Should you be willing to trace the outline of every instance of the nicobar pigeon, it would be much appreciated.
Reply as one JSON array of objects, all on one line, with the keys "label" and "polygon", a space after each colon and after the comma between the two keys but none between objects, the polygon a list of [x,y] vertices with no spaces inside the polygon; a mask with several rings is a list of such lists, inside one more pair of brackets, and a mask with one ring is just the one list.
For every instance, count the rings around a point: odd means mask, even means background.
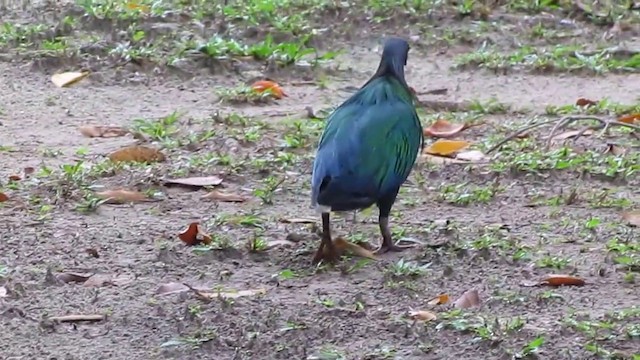
[{"label": "nicobar pigeon", "polygon": [[322,241],[312,262],[317,263],[321,261],[334,262],[339,258],[331,236],[330,212],[350,211],[367,208],[375,204],[379,209],[379,226],[383,241],[375,253],[381,254],[390,251],[400,251],[405,248],[394,244],[389,226],[389,215],[400,188],[411,172],[420,150],[424,146],[422,127],[414,105],[414,95],[405,80],[404,72],[410,47],[404,39],[390,38],[385,42],[382,56],[377,71],[359,90],[336,109],[327,119],[326,127],[321,135],[313,167],[312,180],[312,206],[322,215]]}]

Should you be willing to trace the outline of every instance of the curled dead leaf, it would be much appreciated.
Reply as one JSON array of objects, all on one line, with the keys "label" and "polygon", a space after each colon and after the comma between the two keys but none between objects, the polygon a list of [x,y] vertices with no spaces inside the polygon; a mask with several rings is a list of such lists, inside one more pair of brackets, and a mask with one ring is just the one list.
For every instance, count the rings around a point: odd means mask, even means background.
[{"label": "curled dead leaf", "polygon": [[253,83],[251,87],[254,91],[260,94],[264,93],[265,91],[269,91],[275,99],[281,99],[287,96],[284,92],[280,85],[275,82],[267,80],[260,80]]},{"label": "curled dead leaf", "polygon": [[555,274],[550,274],[543,279],[542,284],[553,286],[581,286],[585,285],[585,281],[583,279],[573,276],[569,275]]},{"label": "curled dead leaf", "polygon": [[580,98],[576,101],[576,105],[578,106],[585,107],[592,106],[597,104],[597,102],[589,99],[584,98]]},{"label": "curled dead leaf", "polygon": [[454,136],[462,131],[466,128],[466,124],[453,124],[447,121],[448,120],[439,119],[429,126],[423,129],[424,136],[428,136],[440,138],[448,138]]},{"label": "curled dead leaf", "polygon": [[610,143],[606,145],[608,146],[607,147],[604,152],[606,154],[608,153],[617,156],[622,156],[628,153],[628,149],[625,148],[621,146],[614,144]]},{"label": "curled dead leaf", "polygon": [[430,145],[424,150],[427,154],[436,155],[447,156],[457,152],[467,147],[471,144],[469,142],[461,140],[448,140],[440,139]]},{"label": "curled dead leaf", "polygon": [[588,130],[584,131],[580,130],[573,130],[564,132],[559,134],[552,137],[552,141],[559,141],[564,140],[575,137],[579,135],[584,136],[589,136],[593,134],[593,130]]},{"label": "curled dead leaf", "polygon": [[87,137],[100,137],[107,138],[125,136],[128,132],[128,130],[118,126],[91,125],[90,125],[80,126],[79,130],[81,134]]},{"label": "curled dead leaf", "polygon": [[444,304],[448,303],[450,300],[448,295],[446,294],[441,294],[437,296],[430,300],[429,300],[428,304],[432,306]]},{"label": "curled dead leaf", "polygon": [[625,123],[630,124],[640,123],[640,113],[633,113],[635,114],[631,114],[620,116],[617,121]]},{"label": "curled dead leaf", "polygon": [[202,196],[201,199],[218,201],[223,202],[242,202],[246,201],[246,198],[240,195],[231,193],[225,193],[215,190],[214,190]]},{"label": "curled dead leaf", "polygon": [[197,187],[216,186],[222,183],[223,179],[217,176],[207,176],[205,177],[195,177],[172,179],[165,179],[164,182],[165,185],[178,185],[190,187]]},{"label": "curled dead leaf", "polygon": [[418,311],[411,311],[409,314],[410,319],[420,321],[432,321],[437,319],[437,315],[435,313],[428,311],[424,310],[420,310]]},{"label": "curled dead leaf", "polygon": [[454,307],[457,308],[464,309],[479,306],[480,304],[480,300],[478,290],[474,289],[470,289],[461,295],[454,303]]},{"label": "curled dead leaf", "polygon": [[640,211],[630,211],[622,213],[622,217],[627,223],[629,225],[636,227],[640,227]]},{"label": "curled dead leaf", "polygon": [[87,71],[82,72],[68,72],[55,74],[51,76],[51,80],[56,86],[61,87],[67,87],[72,85],[87,77],[91,73]]},{"label": "curled dead leaf", "polygon": [[178,235],[179,239],[186,243],[188,246],[192,246],[197,245],[201,243],[208,245],[212,242],[211,236],[206,233],[198,222],[193,222],[183,231]]},{"label": "curled dead leaf", "polygon": [[113,162],[139,162],[143,163],[162,162],[166,160],[165,155],[157,149],[145,146],[137,145],[129,146],[118,150],[114,152],[109,155],[109,159]]},{"label": "curled dead leaf", "polygon": [[[367,258],[374,260],[378,260],[377,259],[374,254],[370,251],[356,244],[352,243],[348,241],[342,237],[338,237],[333,240],[333,242],[337,250],[340,254],[347,250],[353,254],[360,257]],[[324,251],[329,251],[325,246]]]},{"label": "curled dead leaf", "polygon": [[117,189],[115,190],[109,190],[101,192],[96,192],[96,196],[104,200],[104,204],[121,204],[130,203],[143,202],[158,201],[155,199],[151,199],[146,195],[137,191],[133,191],[121,189]]}]

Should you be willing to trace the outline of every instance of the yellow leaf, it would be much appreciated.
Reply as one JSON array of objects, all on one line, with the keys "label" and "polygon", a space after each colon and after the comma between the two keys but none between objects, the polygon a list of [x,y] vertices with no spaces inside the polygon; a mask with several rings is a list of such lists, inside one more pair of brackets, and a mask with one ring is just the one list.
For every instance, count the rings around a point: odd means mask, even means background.
[{"label": "yellow leaf", "polygon": [[428,302],[428,304],[433,306],[438,305],[445,304],[449,302],[449,296],[446,294],[442,294],[435,297]]},{"label": "yellow leaf", "polygon": [[158,161],[162,162],[166,159],[165,155],[158,150],[157,149],[144,146],[131,146],[120,149],[114,152],[109,155],[109,159],[113,162],[136,162],[149,163]]},{"label": "yellow leaf", "polygon": [[459,140],[446,140],[440,139],[433,143],[428,147],[424,150],[427,154],[436,155],[440,155],[445,156],[450,155],[467,147],[471,144],[467,141]]},{"label": "yellow leaf", "polygon": [[68,72],[56,74],[52,75],[51,80],[56,86],[61,87],[67,87],[76,83],[88,76],[91,72],[85,71],[83,72]]}]

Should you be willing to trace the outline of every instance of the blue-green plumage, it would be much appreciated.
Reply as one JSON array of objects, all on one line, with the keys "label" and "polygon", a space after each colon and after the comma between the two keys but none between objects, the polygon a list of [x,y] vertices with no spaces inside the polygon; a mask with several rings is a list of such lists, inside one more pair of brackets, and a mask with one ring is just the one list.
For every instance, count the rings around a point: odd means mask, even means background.
[{"label": "blue-green plumage", "polygon": [[[312,205],[323,213],[323,232],[329,232],[329,211],[344,211],[360,209],[376,204],[380,210],[380,225],[386,250],[394,250],[387,224],[389,213],[398,193],[400,187],[409,176],[423,142],[422,128],[413,103],[414,98],[404,78],[404,72],[409,46],[403,39],[392,38],[386,42],[378,71],[362,88],[342,104],[328,117],[326,126],[320,140],[313,168],[312,183]],[[323,235],[330,238],[329,234]]]}]

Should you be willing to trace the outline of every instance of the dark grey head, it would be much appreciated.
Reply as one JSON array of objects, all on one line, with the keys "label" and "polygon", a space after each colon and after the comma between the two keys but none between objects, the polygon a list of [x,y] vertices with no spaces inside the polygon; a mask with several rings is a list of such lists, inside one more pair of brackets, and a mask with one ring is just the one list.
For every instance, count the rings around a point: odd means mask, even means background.
[{"label": "dark grey head", "polygon": [[401,38],[393,37],[389,37],[385,42],[381,59],[378,69],[373,78],[388,75],[394,76],[399,80],[406,85],[406,82],[404,76],[404,68],[407,64],[408,54],[410,47],[407,41]]}]

